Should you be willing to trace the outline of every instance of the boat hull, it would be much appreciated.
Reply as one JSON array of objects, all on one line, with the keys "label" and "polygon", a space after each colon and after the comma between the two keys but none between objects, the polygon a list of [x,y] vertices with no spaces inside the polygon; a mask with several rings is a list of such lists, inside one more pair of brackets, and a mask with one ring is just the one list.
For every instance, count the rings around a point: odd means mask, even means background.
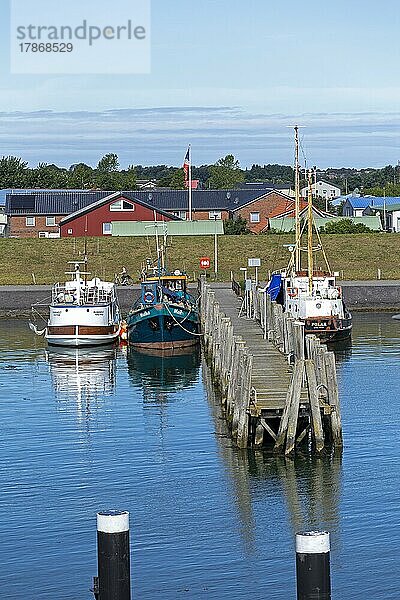
[{"label": "boat hull", "polygon": [[351,317],[338,320],[327,318],[320,318],[309,319],[305,321],[305,335],[315,335],[325,342],[336,342],[345,340],[350,338],[352,333],[352,321]]},{"label": "boat hull", "polygon": [[160,305],[150,306],[130,313],[127,318],[128,336],[129,344],[137,348],[160,349],[164,350],[194,346],[199,342],[199,320],[197,312],[192,311],[178,306],[159,304]]},{"label": "boat hull", "polygon": [[[54,346],[77,347],[86,347],[104,345],[108,345],[113,343],[118,340],[120,333],[120,327],[116,326],[105,328],[99,328],[97,333],[95,327],[86,327],[86,333],[82,333],[82,327],[78,326],[74,326],[75,332],[70,334],[59,331],[56,333],[51,331],[57,328],[48,328],[45,337],[49,345]],[[108,329],[107,333],[100,331],[102,329]]]}]

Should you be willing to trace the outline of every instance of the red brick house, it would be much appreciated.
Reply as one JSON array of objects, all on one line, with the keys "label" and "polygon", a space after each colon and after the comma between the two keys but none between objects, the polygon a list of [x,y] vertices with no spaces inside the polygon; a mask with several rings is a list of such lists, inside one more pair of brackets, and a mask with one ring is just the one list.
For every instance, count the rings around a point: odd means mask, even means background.
[{"label": "red brick house", "polygon": [[6,197],[5,213],[8,219],[6,233],[7,237],[28,238],[36,237],[45,238],[60,237],[60,229],[59,225],[62,218],[82,207],[110,195],[110,192],[53,190],[55,191],[26,190],[22,193],[9,193]]},{"label": "red brick house", "polygon": [[[14,237],[59,237],[60,233],[63,237],[76,236],[112,236],[112,221],[143,221],[188,219],[188,190],[150,189],[119,192],[95,191],[69,191],[65,190],[45,191],[33,191],[29,193],[7,195],[5,212],[8,218],[8,223],[6,235]],[[269,228],[269,219],[294,210],[294,198],[277,190],[252,189],[214,190],[192,190],[192,220],[228,220],[240,216],[245,219],[251,232],[257,234]]]},{"label": "red brick house", "polygon": [[[291,197],[278,191],[270,191],[255,199],[250,201],[246,204],[239,207],[234,211],[234,216],[239,215],[247,221],[248,227],[252,233],[256,234],[269,229],[269,219],[280,215],[293,212],[295,208],[295,200]],[[302,199],[301,201],[301,209],[307,205]]]}]

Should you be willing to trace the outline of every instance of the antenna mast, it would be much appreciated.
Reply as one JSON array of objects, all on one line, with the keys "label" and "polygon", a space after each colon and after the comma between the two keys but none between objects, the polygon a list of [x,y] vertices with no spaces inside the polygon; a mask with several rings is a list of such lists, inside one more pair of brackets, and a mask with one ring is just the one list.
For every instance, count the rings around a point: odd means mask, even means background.
[{"label": "antenna mast", "polygon": [[299,157],[299,134],[298,132],[299,128],[297,125],[294,127],[295,135],[295,271],[298,272],[301,270],[301,250],[300,246],[301,240],[300,211],[300,180]]},{"label": "antenna mast", "polygon": [[313,263],[313,243],[312,230],[313,226],[312,199],[312,171],[311,168],[308,172],[308,269],[309,291],[310,295],[312,295],[313,287],[313,272],[314,268]]}]

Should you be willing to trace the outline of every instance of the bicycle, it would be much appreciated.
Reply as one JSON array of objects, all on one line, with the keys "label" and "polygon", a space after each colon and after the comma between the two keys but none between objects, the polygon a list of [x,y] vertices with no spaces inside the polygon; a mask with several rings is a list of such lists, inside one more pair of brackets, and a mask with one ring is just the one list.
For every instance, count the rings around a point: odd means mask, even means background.
[{"label": "bicycle", "polygon": [[132,277],[128,274],[123,274],[119,273],[114,275],[114,282],[116,285],[123,286],[133,286],[135,282],[134,281]]}]

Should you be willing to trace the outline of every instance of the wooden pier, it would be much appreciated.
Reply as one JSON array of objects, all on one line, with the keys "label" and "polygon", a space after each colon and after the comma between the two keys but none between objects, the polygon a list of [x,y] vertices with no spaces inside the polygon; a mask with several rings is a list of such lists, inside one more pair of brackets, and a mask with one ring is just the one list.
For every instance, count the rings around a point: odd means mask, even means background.
[{"label": "wooden pier", "polygon": [[214,381],[219,389],[222,403],[235,443],[241,448],[273,445],[275,452],[290,455],[303,445],[320,454],[327,447],[341,448],[343,443],[334,354],[314,336],[304,336],[304,325],[283,313],[281,306],[271,301],[266,292],[253,287],[251,311],[241,311],[243,299],[235,294],[231,288],[209,285],[203,279],[200,284],[201,312],[205,351],[213,370]]}]

